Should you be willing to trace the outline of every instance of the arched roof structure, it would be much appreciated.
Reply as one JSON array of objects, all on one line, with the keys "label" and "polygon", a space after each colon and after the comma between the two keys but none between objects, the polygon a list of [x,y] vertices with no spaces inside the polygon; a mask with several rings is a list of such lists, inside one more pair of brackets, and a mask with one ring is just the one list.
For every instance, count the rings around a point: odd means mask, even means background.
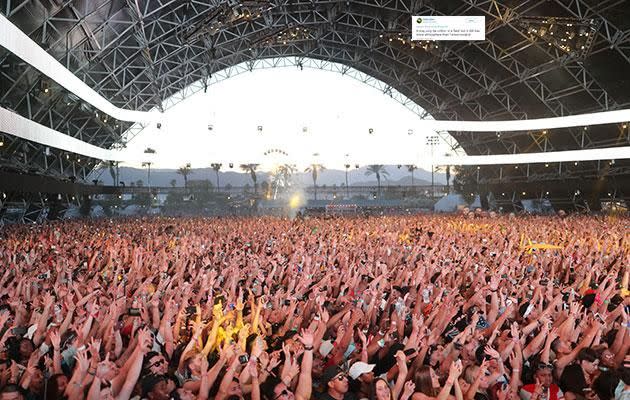
[{"label": "arched roof structure", "polygon": [[[165,100],[212,80],[213,75],[239,64],[284,57],[311,59],[340,63],[385,82],[384,92],[395,90],[410,99],[436,119],[485,120],[539,118],[627,108],[630,103],[630,9],[626,1],[564,0],[407,0],[345,1],[277,0],[271,1],[201,0],[113,0],[45,1],[3,0],[0,12],[98,93],[120,108],[145,111],[163,106]],[[0,49],[0,105],[47,126],[102,147],[119,146],[132,124],[108,119],[10,53]],[[583,149],[628,144],[628,130],[619,125],[604,125],[587,129],[571,128],[545,132],[491,133],[449,132],[469,155]],[[411,15],[485,15],[488,40],[480,42],[411,42]],[[85,176],[98,160],[83,159],[51,149],[47,153],[37,144],[4,138],[3,163],[51,174]],[[621,173],[627,173],[623,163],[617,163]]]}]

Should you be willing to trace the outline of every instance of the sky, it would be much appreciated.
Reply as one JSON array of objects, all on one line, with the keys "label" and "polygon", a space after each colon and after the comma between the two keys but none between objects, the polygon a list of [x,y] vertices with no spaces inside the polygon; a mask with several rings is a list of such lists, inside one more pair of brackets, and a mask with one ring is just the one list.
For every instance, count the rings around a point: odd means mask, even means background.
[{"label": "sky", "polygon": [[[343,169],[343,164],[414,164],[429,170],[431,147],[426,144],[426,136],[435,132],[423,132],[419,125],[419,116],[381,91],[347,76],[335,72],[306,68],[273,68],[244,73],[209,86],[207,92],[200,91],[166,111],[164,122],[159,130],[154,126],[146,128],[127,145],[126,152],[138,154],[148,147],[155,149],[157,154],[150,156],[154,168],[177,168],[189,162],[193,168],[204,168],[215,162],[226,163],[260,163],[263,170],[269,170],[280,164],[294,163],[300,168],[315,163],[331,168]],[[445,154],[449,147],[440,139],[440,144],[432,147],[434,155]]]}]

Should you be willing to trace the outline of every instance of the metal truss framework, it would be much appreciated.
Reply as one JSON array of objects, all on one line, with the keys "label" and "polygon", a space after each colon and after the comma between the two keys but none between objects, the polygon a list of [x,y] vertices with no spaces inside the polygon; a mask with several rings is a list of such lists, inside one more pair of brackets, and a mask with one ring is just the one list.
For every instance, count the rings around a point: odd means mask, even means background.
[{"label": "metal truss framework", "polygon": [[[215,82],[255,68],[287,66],[327,69],[349,75],[381,90],[424,118],[431,116],[447,119],[475,119],[484,120],[567,115],[584,111],[614,110],[628,104],[629,99],[614,99],[585,67],[585,60],[534,40],[517,24],[520,16],[544,12],[548,0],[522,1],[512,8],[496,0],[459,0],[451,10],[425,1],[406,0],[348,1],[317,1],[295,0],[257,1],[251,9],[231,1],[162,0],[88,1],[56,3],[50,9],[28,1],[6,0],[0,10],[91,87],[119,107],[142,110],[168,107]],[[108,119],[52,83],[48,94],[40,89],[45,79],[7,53],[0,53],[0,70],[0,79],[8,83],[0,95],[0,103],[35,121],[102,147],[123,146],[144,127]],[[603,147],[619,142],[616,133],[602,140],[585,131],[573,129],[558,135],[531,132],[493,136],[461,132],[439,133],[456,148],[473,155]],[[487,17],[488,40],[482,42],[442,43],[430,50],[391,39],[391,35],[410,33],[410,15],[482,14]],[[85,179],[97,162],[29,143],[5,137],[0,160],[16,168],[36,170],[47,174]],[[605,17],[619,2],[593,8],[583,0],[551,0],[567,17],[596,20],[599,27],[588,56],[613,51],[627,61],[630,72],[630,32],[620,29]],[[290,28],[308,30],[308,36],[284,43],[270,40]],[[567,84],[559,88],[546,77],[558,73]],[[524,97],[534,99],[538,111],[532,112]],[[224,13],[239,14],[216,26]],[[508,46],[497,39],[500,35],[514,38]],[[573,95],[583,99],[577,109],[571,100]],[[536,64],[522,55],[535,54]]]}]

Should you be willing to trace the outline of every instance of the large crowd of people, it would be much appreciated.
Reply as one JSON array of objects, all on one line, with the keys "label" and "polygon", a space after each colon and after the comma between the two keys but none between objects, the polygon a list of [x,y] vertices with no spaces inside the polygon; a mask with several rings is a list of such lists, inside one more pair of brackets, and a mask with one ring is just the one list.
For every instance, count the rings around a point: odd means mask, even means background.
[{"label": "large crowd of people", "polygon": [[0,399],[132,399],[404,400],[630,400],[630,299],[628,287],[630,264],[630,219],[621,217],[525,217],[453,215],[323,219],[239,218],[141,219],[80,221],[4,227],[0,236]]}]

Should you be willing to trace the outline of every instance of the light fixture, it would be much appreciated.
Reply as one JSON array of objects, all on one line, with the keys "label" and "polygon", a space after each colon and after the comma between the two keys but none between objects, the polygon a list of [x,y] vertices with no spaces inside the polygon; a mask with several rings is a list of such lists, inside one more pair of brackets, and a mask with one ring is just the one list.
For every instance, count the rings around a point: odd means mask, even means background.
[{"label": "light fixture", "polygon": [[623,129],[626,129],[627,127],[627,123],[624,123],[622,126]]},{"label": "light fixture", "polygon": [[549,195],[549,191],[546,191],[546,195]]},{"label": "light fixture", "polygon": [[546,135],[547,134],[547,130],[543,130],[543,132],[542,133]]},{"label": "light fixture", "polygon": [[505,196],[505,193],[504,192],[500,195]]},{"label": "light fixture", "polygon": [[0,147],[3,147],[4,145],[4,144],[3,140],[0,140]]},{"label": "light fixture", "polygon": [[480,166],[477,166],[477,170],[480,170]]},{"label": "light fixture", "polygon": [[522,195],[526,195],[526,192],[524,191],[523,190]]},{"label": "light fixture", "polygon": [[305,133],[309,130],[308,129],[307,127],[303,127],[302,130],[303,133]]},{"label": "light fixture", "polygon": [[157,129],[161,129],[161,125],[162,126],[160,122],[158,122],[157,125]]},{"label": "light fixture", "polygon": [[409,134],[407,135],[412,135],[414,133],[413,129],[409,129],[407,133]]},{"label": "light fixture", "polygon": [[518,169],[520,167],[517,165],[516,164],[515,169]]},{"label": "light fixture", "polygon": [[213,129],[213,125],[211,124],[209,124],[207,128],[208,128],[209,131],[212,131]]},{"label": "light fixture", "polygon": [[259,126],[261,125],[257,126],[257,130],[258,132],[262,132],[263,130],[263,126]]},{"label": "light fixture", "polygon": [[229,163],[229,168],[233,168],[233,163]]},{"label": "light fixture", "polygon": [[588,127],[586,126],[585,125],[583,129],[584,131],[588,130]]},{"label": "light fixture", "polygon": [[359,168],[359,164],[355,164],[355,168],[358,169]]},{"label": "light fixture", "polygon": [[545,167],[549,167],[549,164],[547,163],[546,162]]},{"label": "light fixture", "polygon": [[574,165],[577,166],[578,164],[577,160],[575,163],[574,161]]},{"label": "light fixture", "polygon": [[373,134],[374,131],[373,128],[369,128],[368,130],[369,134]]}]

